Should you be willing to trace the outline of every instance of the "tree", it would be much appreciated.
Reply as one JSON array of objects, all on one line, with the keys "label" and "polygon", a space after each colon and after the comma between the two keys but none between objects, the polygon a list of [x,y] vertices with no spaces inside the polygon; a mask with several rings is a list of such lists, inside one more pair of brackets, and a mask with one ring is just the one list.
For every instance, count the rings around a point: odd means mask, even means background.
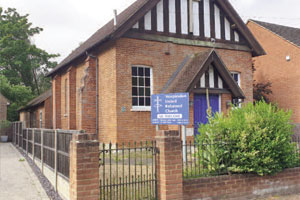
[{"label": "tree", "polygon": [[[253,83],[253,95],[254,103],[263,100],[267,103],[270,103],[270,101],[268,97],[268,95],[272,94],[272,89],[271,91],[272,86],[272,82],[258,83],[255,80]],[[254,74],[256,70],[254,62],[253,62],[252,66],[252,70],[253,74]]]},{"label": "tree", "polygon": [[254,92],[253,93],[253,97],[256,102],[263,100],[267,103],[270,103],[270,101],[268,97],[268,95],[272,94],[272,89],[271,91],[272,84],[271,82],[263,83],[258,83],[254,82],[253,87]]},{"label": "tree", "polygon": [[17,109],[23,106],[34,97],[30,88],[25,86],[19,85],[12,85],[5,76],[1,75],[0,76],[0,93],[4,95],[10,102],[10,106],[8,108],[7,115],[8,113],[7,117],[9,121],[17,121],[19,117],[18,114]]},{"label": "tree", "polygon": [[45,51],[39,48],[31,42],[33,36],[40,33],[43,29],[39,27],[32,27],[32,23],[28,22],[28,15],[20,15],[14,8],[9,8],[4,11],[0,6],[0,75],[4,75],[7,79],[9,83],[15,86],[18,85],[22,85],[29,87],[34,94],[39,94],[48,89],[51,81],[45,77],[45,74],[49,72],[57,63],[50,60],[58,56],[58,54],[49,54]]}]

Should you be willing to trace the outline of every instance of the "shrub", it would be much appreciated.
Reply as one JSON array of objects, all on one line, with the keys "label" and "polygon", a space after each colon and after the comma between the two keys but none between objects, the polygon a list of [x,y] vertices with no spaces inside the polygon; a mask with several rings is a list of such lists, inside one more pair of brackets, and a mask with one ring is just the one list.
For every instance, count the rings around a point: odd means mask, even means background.
[{"label": "shrub", "polygon": [[6,135],[6,130],[11,126],[11,122],[10,122],[6,120],[2,120],[4,121],[0,121],[0,135]]},{"label": "shrub", "polygon": [[[273,174],[282,171],[283,169],[295,166],[297,161],[295,144],[291,144],[291,137],[293,133],[293,125],[291,125],[291,111],[287,112],[273,105],[261,101],[255,104],[249,104],[239,109],[237,108],[229,110],[229,115],[217,114],[212,118],[210,117],[208,124],[199,126],[200,135],[196,139],[199,143],[208,140],[216,140],[231,141],[230,150],[214,151],[215,156],[214,160],[230,159],[223,163],[231,163],[226,166],[228,171],[235,173],[255,173],[259,175]],[[216,154],[219,152],[230,152],[230,155],[228,155]]]}]

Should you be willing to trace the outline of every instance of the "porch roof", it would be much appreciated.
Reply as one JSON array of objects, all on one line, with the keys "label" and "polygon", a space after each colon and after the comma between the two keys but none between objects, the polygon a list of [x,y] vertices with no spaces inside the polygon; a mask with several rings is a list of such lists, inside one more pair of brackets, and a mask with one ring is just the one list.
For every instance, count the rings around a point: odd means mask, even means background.
[{"label": "porch roof", "polygon": [[219,73],[224,82],[227,84],[231,93],[234,98],[240,98],[244,100],[245,96],[243,92],[231,75],[228,69],[215,50],[208,50],[195,54],[187,56],[174,73],[169,80],[160,93],[172,93],[191,92],[201,77],[208,69],[211,64],[213,64]]}]

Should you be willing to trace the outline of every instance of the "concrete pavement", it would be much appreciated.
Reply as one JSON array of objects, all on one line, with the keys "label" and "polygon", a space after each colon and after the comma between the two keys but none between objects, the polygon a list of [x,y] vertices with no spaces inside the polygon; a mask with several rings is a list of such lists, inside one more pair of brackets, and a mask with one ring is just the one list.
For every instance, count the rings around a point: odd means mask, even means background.
[{"label": "concrete pavement", "polygon": [[0,200],[44,200],[49,199],[46,193],[42,187],[38,179],[27,162],[11,143],[0,143]]}]

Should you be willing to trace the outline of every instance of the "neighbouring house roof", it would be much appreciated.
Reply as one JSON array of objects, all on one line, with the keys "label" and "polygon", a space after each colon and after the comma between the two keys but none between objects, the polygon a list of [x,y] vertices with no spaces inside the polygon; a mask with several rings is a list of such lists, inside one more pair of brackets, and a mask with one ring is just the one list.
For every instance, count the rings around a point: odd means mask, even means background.
[{"label": "neighbouring house roof", "polygon": [[21,111],[27,110],[31,108],[35,107],[39,105],[52,96],[52,89],[49,89],[49,90],[45,92],[39,96],[35,98],[28,103],[27,104],[26,106],[22,107],[19,109],[18,108],[19,113]]},{"label": "neighbouring house roof", "polygon": [[300,29],[298,28],[297,28],[286,26],[270,23],[254,20],[250,19],[252,20],[249,20],[265,28],[279,36],[293,44],[299,47],[300,47]]},{"label": "neighbouring house roof", "polygon": [[231,75],[228,69],[215,50],[208,50],[193,55],[187,56],[174,73],[169,80],[160,93],[172,93],[191,92],[195,85],[200,79],[201,76],[208,70],[210,65],[213,64],[216,68],[222,78],[228,86],[234,98],[240,98],[244,99],[245,97],[243,92]]},{"label": "neighbouring house roof", "polygon": [[[90,51],[97,46],[102,44],[107,41],[116,39],[120,37],[127,31],[142,17],[157,4],[161,0],[136,0],[133,4],[117,16],[117,24],[115,27],[113,20],[110,21],[100,29],[81,45],[76,49],[59,64],[47,75],[50,76],[54,76],[59,70],[63,69],[76,59],[86,55],[86,52]],[[229,2],[228,0],[216,0],[222,8],[228,15],[252,48],[254,56],[264,55],[266,53],[254,37],[243,21],[235,10]]]}]

